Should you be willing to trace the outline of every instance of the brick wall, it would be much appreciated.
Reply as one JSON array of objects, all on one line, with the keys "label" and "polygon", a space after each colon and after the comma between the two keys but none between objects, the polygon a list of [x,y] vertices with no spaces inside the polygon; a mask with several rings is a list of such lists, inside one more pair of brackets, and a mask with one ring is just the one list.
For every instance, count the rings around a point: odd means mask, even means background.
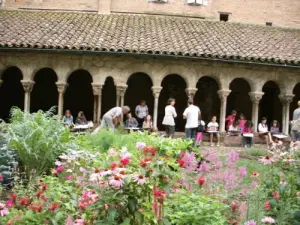
[{"label": "brick wall", "polygon": [[44,9],[50,9],[69,10],[81,10],[94,11],[98,11],[98,1],[100,0],[4,0],[3,4],[5,8],[23,8]]},{"label": "brick wall", "polygon": [[251,23],[261,24],[265,25],[266,22],[272,22],[274,26],[300,28],[300,0],[208,0],[208,6],[192,6],[185,4],[185,0],[170,0],[166,3],[158,3],[148,2],[148,0],[3,0],[2,7],[9,8],[25,8],[48,9],[88,10],[97,11],[100,13],[119,12],[128,13],[147,13],[170,14],[174,14],[204,17],[207,19],[215,20],[219,20],[219,12],[226,12],[230,13],[229,20],[234,22]]}]

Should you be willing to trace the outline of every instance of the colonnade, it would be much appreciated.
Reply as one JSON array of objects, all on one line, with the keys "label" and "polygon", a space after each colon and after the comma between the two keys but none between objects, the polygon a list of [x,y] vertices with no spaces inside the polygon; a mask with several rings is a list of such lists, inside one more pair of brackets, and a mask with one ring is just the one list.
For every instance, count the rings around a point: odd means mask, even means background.
[{"label": "colonnade", "polygon": [[[282,132],[288,135],[289,131],[289,126],[290,104],[294,98],[294,94],[280,94],[279,98],[282,104]],[[92,83],[93,92],[94,96],[94,104],[93,119],[95,123],[99,123],[101,119],[102,109],[102,93],[103,85],[98,83]],[[220,114],[219,118],[220,130],[221,132],[225,132],[225,123],[227,103],[227,99],[232,90],[226,89],[221,89],[217,91],[221,101],[220,108]],[[252,102],[252,121],[254,125],[254,130],[257,131],[257,125],[259,122],[258,114],[259,116],[259,103],[263,96],[265,92],[250,92],[249,95]],[[35,82],[30,80],[20,80],[24,90],[24,111],[30,112],[30,95],[33,88]],[[68,85],[69,84],[65,82],[59,81],[56,84],[58,92],[58,114],[61,119],[63,114],[64,98],[64,94]],[[154,98],[153,123],[155,130],[157,127],[158,109],[158,105],[160,93],[162,89],[162,86],[153,86],[152,90]],[[124,106],[124,98],[127,87],[126,84],[116,84],[116,93],[117,97],[116,106]],[[187,88],[186,93],[189,98],[194,98],[197,88]]]}]

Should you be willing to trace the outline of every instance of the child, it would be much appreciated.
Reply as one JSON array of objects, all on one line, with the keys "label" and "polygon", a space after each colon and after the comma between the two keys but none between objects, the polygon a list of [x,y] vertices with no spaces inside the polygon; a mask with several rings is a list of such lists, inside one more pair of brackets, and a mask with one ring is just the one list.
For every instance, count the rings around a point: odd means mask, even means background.
[{"label": "child", "polygon": [[259,123],[258,128],[259,136],[264,137],[266,141],[267,146],[268,146],[270,145],[268,144],[273,142],[272,139],[270,132],[268,130],[267,119],[264,117],[263,117],[260,124]]},{"label": "child", "polygon": [[237,112],[234,110],[232,110],[231,115],[227,116],[225,121],[227,124],[226,128],[227,128],[228,131],[231,124],[232,125],[234,124],[232,123],[236,120],[236,116]]},{"label": "child", "polygon": [[69,127],[73,125],[73,115],[72,117],[71,112],[70,110],[66,110],[65,112],[65,116],[64,114],[62,121],[66,126],[70,126]]},{"label": "child", "polygon": [[151,115],[148,114],[144,119],[143,124],[142,126],[143,130],[147,130],[147,131],[151,132],[153,128],[153,124]]},{"label": "child", "polygon": [[214,133],[217,138],[217,147],[221,146],[219,144],[219,138],[220,140],[219,135],[220,137],[219,132],[219,124],[216,122],[217,118],[216,116],[213,116],[211,120],[212,121],[208,123],[207,128],[207,129],[210,134],[210,146],[213,147],[213,134],[214,136]]},{"label": "child", "polygon": [[239,121],[235,120],[232,125],[229,126],[229,135],[232,136],[236,136],[240,135],[241,131],[240,133]]},{"label": "child", "polygon": [[270,129],[270,132],[272,136],[275,134],[279,134],[280,132],[280,126],[278,121],[277,120],[273,120],[272,123],[272,125]]},{"label": "child", "polygon": [[199,120],[198,123],[197,132],[196,139],[196,143],[199,143],[197,144],[201,143],[203,134],[203,132],[205,129],[205,122],[203,120]]},{"label": "child", "polygon": [[246,117],[242,114],[240,114],[239,125],[239,127],[241,131],[242,134],[243,132],[243,131],[246,121],[247,123]]},{"label": "child", "polygon": [[252,126],[253,128],[253,123],[250,121],[246,121],[246,122],[244,126],[243,133],[242,131],[243,137],[242,139],[243,143],[243,147],[247,148],[248,146],[250,147],[252,146],[254,141],[253,142],[254,137],[253,132]]}]

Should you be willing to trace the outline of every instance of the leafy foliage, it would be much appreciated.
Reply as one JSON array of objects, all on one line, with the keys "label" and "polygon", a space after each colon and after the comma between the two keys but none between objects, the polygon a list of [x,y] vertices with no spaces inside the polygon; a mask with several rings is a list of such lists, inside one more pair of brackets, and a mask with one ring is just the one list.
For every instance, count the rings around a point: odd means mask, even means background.
[{"label": "leafy foliage", "polygon": [[65,151],[67,147],[66,145],[70,140],[70,133],[57,119],[53,114],[54,108],[47,112],[38,111],[37,113],[32,114],[24,112],[17,108],[13,108],[11,112],[11,122],[8,128],[6,137],[8,138],[8,146],[14,150],[19,158],[28,179],[30,179],[35,176],[39,176],[46,172],[48,172],[53,165],[57,157]]}]

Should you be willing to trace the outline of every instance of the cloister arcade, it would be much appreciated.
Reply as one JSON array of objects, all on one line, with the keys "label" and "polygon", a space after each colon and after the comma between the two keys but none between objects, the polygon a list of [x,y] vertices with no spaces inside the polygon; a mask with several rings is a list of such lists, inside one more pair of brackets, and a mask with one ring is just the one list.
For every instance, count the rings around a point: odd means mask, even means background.
[{"label": "cloister arcade", "polygon": [[70,109],[75,118],[80,110],[85,112],[87,119],[99,123],[103,114],[116,105],[129,105],[133,111],[142,99],[146,101],[150,113],[153,117],[155,128],[163,129],[161,124],[164,114],[164,108],[168,98],[172,97],[176,99],[176,108],[178,115],[176,122],[176,131],[183,131],[185,122],[181,116],[187,104],[187,98],[192,97],[201,110],[203,120],[208,122],[212,115],[217,115],[221,131],[225,131],[225,117],[234,109],[243,114],[254,123],[256,129],[259,119],[264,116],[268,118],[269,122],[274,119],[278,120],[282,126],[282,132],[289,133],[289,121],[300,97],[300,75],[297,70],[265,67],[250,67],[233,64],[219,64],[203,62],[199,63],[184,61],[167,61],[132,59],[124,59],[109,57],[92,56],[88,59],[83,59],[79,56],[65,57],[60,61],[53,56],[50,61],[46,56],[41,55],[44,60],[26,62],[24,54],[24,61],[19,59],[19,65],[12,55],[0,63],[0,80],[1,84],[0,91],[0,118],[8,120],[10,108],[15,105],[26,111],[35,112],[40,109],[47,110],[53,106],[57,106],[57,112],[61,117],[65,109]]}]

